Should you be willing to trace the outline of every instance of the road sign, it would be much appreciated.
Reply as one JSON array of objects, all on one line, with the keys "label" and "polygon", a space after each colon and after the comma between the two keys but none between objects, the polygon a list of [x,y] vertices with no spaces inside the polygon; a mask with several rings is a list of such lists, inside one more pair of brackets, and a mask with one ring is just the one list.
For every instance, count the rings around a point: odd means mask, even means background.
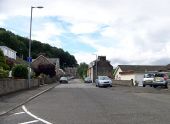
[{"label": "road sign", "polygon": [[32,62],[32,57],[27,57],[27,62]]}]

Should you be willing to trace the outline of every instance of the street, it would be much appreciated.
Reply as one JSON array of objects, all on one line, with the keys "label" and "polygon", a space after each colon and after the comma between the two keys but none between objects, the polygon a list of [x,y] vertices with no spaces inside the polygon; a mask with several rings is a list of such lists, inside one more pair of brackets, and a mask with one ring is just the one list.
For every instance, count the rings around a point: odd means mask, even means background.
[{"label": "street", "polygon": [[82,83],[82,81],[78,79],[70,80],[68,84],[61,84],[57,86],[53,89],[39,96],[35,99],[15,110],[8,115],[0,118],[0,124],[170,124],[170,91],[166,89],[156,89],[148,87],[145,88],[141,87],[130,87],[114,86],[111,88],[96,88],[95,85]]}]

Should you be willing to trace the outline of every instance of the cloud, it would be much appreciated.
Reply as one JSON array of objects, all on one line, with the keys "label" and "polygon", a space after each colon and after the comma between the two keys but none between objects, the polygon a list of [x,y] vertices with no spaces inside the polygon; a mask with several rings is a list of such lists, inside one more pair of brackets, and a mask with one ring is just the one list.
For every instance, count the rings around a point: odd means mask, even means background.
[{"label": "cloud", "polygon": [[73,26],[71,28],[71,32],[75,34],[83,34],[96,32],[98,29],[97,25],[92,23],[75,23],[77,24],[73,24]]},{"label": "cloud", "polygon": [[[31,5],[38,6],[44,6],[44,8],[40,10],[38,9],[34,9],[33,14],[34,18],[41,19],[41,17],[49,18],[54,17],[60,18],[60,21],[58,20],[47,21],[43,24],[36,23],[36,27],[34,27],[33,38],[53,45],[62,47],[62,41],[60,40],[61,34],[63,37],[63,32],[70,35],[69,42],[73,42],[79,44],[84,44],[96,50],[95,53],[99,55],[106,55],[113,65],[120,64],[161,64],[160,60],[164,60],[162,64],[169,61],[170,49],[169,51],[170,41],[170,14],[169,16],[170,7],[169,9],[170,1],[168,0],[144,0],[140,1],[136,0],[92,0],[94,1],[86,0],[35,0],[31,0],[27,1],[21,0],[0,0],[0,15],[2,15],[6,18],[0,17],[0,25],[5,25],[5,20],[15,16],[30,17],[30,9]],[[84,52],[83,53],[81,49],[77,49],[78,52],[74,54],[79,62],[83,62],[84,61],[88,63],[93,60],[90,52],[88,51]],[[65,22],[70,25],[63,25],[68,28],[62,28],[56,24]]]},{"label": "cloud", "polygon": [[8,17],[3,14],[0,14],[0,26],[4,25],[5,21],[7,18]]},{"label": "cloud", "polygon": [[54,23],[48,23],[50,22],[43,24],[41,28],[39,30],[39,28],[33,32],[33,35],[32,39],[39,40],[44,43],[48,43],[56,47],[61,47],[61,41],[59,40],[59,36],[64,32],[61,28],[57,27]]},{"label": "cloud", "polygon": [[89,63],[93,61],[96,60],[96,56],[91,53],[85,52],[78,52],[73,54],[77,60],[79,64],[85,62],[88,64],[91,64]]}]

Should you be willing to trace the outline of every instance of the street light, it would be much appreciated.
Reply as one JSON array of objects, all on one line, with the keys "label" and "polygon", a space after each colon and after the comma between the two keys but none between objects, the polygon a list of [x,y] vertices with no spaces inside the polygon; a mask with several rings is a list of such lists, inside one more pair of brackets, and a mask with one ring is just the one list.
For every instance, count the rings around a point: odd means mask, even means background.
[{"label": "street light", "polygon": [[31,55],[31,38],[32,24],[32,16],[33,8],[37,8],[40,9],[44,7],[40,6],[35,7],[31,6],[31,12],[30,25],[30,31],[29,44],[29,55],[28,59],[29,65],[28,78],[28,86],[30,89],[30,83],[31,73],[30,75],[31,67],[31,60],[32,62]]},{"label": "street light", "polygon": [[97,67],[97,58],[98,58],[97,54],[92,54],[95,55],[96,55],[96,79],[98,74],[97,73],[98,70]]}]

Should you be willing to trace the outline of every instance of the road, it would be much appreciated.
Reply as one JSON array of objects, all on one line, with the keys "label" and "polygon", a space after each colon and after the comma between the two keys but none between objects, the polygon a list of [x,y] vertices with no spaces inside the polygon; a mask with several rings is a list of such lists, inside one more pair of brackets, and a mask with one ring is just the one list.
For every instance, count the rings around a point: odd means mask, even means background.
[{"label": "road", "polygon": [[40,96],[14,111],[9,115],[4,117],[0,119],[0,124],[170,124],[170,95],[169,90],[162,89],[162,90],[147,88],[139,88],[119,87],[119,86],[111,88],[96,88],[94,85],[81,83],[79,79],[74,79],[76,80],[69,81],[69,84],[61,84],[57,86],[53,89]]}]

